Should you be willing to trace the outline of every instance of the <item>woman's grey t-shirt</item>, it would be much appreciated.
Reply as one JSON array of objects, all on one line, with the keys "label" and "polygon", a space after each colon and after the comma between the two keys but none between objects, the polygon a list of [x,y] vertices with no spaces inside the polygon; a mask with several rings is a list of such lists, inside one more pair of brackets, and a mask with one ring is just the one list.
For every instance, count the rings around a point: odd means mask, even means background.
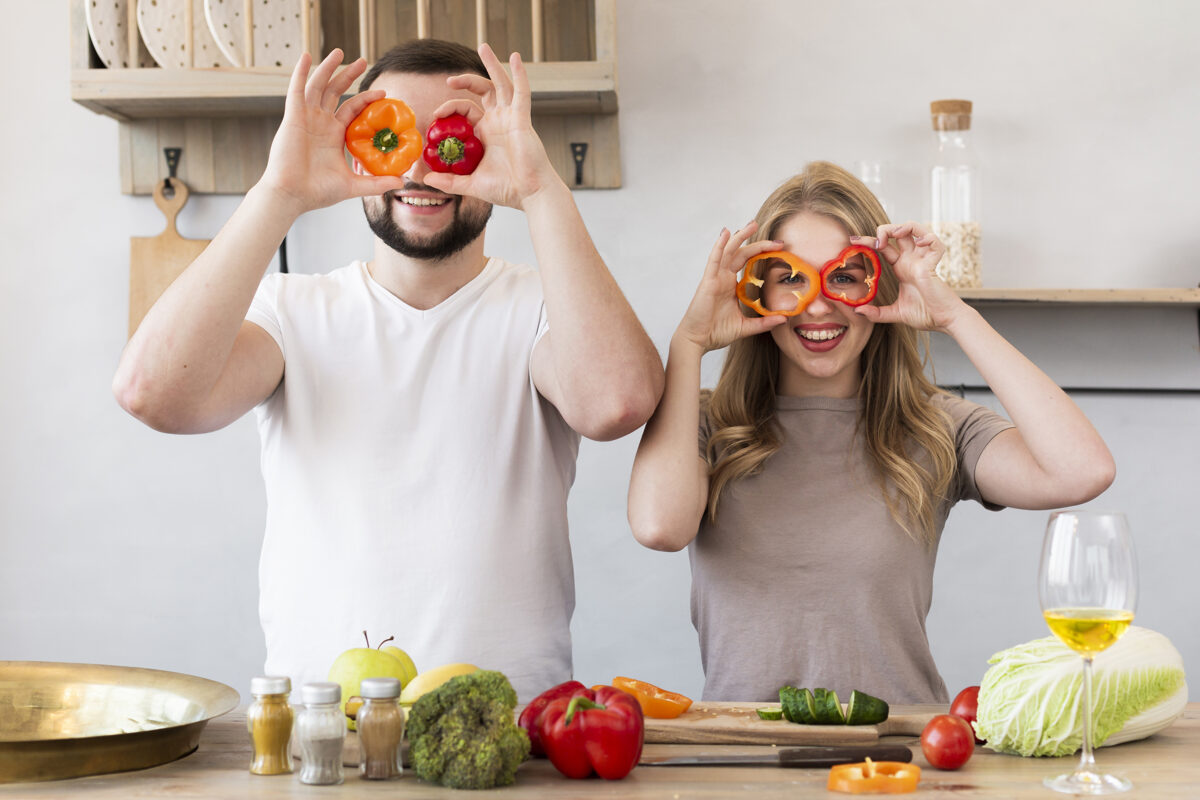
[{"label": "woman's grey t-shirt", "polygon": [[[855,688],[894,703],[948,702],[948,693],[931,654],[924,624],[930,607],[937,546],[919,543],[896,523],[885,505],[876,471],[856,430],[860,401],[851,399],[777,397],[776,417],[782,433],[782,447],[764,463],[762,472],[726,485],[715,524],[706,515],[689,550],[692,573],[691,613],[698,634],[705,677],[704,700],[773,701],[783,685],[834,689],[844,701]],[[958,467],[948,495],[936,510],[935,530],[938,540],[950,509],[959,499],[982,501],[973,479],[977,460],[990,439],[1013,424],[989,409],[951,395],[937,394],[932,401],[952,417]],[[703,453],[708,434],[708,419],[702,408],[700,439]]]}]

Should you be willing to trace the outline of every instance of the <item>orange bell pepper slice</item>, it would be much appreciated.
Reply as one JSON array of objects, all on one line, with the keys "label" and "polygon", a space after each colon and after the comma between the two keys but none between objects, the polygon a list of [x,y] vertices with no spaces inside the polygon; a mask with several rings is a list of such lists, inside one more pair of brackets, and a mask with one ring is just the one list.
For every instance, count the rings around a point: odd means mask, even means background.
[{"label": "orange bell pepper slice", "polygon": [[[755,255],[747,261],[742,277],[737,285],[736,294],[741,302],[762,316],[777,315],[788,317],[800,314],[814,300],[821,290],[821,278],[818,270],[791,253],[784,251],[773,251]],[[747,288],[751,284],[761,289],[766,279],[756,276],[754,266],[758,261],[769,258],[782,260],[790,266],[792,277],[802,272],[808,280],[808,286],[803,293],[798,291],[792,292],[797,298],[797,306],[791,310],[771,310],[762,305],[761,297],[752,299],[747,295]]]},{"label": "orange bell pepper slice", "polygon": [[828,791],[856,794],[889,794],[914,792],[918,787],[921,772],[920,767],[909,763],[897,762],[875,762],[868,758],[864,763],[839,764],[831,767],[827,787]]},{"label": "orange bell pepper slice", "polygon": [[618,676],[613,679],[612,686],[627,692],[636,698],[646,717],[658,719],[671,719],[679,717],[691,706],[693,701],[684,695],[662,689],[652,684],[631,678]]},{"label": "orange bell pepper slice", "polygon": [[417,130],[415,115],[409,106],[401,100],[385,97],[370,103],[348,126],[345,136],[346,146],[350,153],[371,173],[378,176],[386,175],[403,176],[423,153],[423,141],[421,135]]}]

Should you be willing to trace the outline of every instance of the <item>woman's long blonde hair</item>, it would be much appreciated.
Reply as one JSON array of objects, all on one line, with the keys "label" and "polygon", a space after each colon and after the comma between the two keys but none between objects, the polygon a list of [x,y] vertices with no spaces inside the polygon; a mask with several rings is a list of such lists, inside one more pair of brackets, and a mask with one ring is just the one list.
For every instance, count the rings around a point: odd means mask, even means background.
[{"label": "woman's long blonde hair", "polygon": [[[913,537],[928,544],[934,541],[938,501],[947,493],[956,466],[956,452],[948,415],[932,405],[929,398],[940,391],[924,374],[927,335],[903,324],[876,324],[861,355],[860,414],[857,427],[876,467],[890,514]],[[730,483],[759,471],[766,460],[781,446],[780,431],[774,418],[780,353],[769,332],[736,341],[729,348],[717,386],[706,398],[711,434],[708,441],[709,482],[708,511],[715,520],[721,493]],[[828,162],[813,162],[771,194],[758,211],[756,240],[773,238],[784,221],[805,210],[837,220],[850,234],[873,235],[879,225],[889,222],[881,204],[865,185],[843,169]],[[899,283],[890,269],[883,269],[875,304],[885,305],[896,301]],[[922,450],[927,456],[928,469],[914,457]]]}]

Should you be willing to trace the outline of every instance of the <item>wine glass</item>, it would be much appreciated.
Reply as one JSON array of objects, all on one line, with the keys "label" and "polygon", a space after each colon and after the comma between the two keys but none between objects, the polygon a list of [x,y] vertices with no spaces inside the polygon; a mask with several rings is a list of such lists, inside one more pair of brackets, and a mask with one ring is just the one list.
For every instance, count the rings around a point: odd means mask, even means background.
[{"label": "wine glass", "polygon": [[1095,795],[1128,791],[1132,785],[1126,778],[1099,772],[1092,753],[1092,658],[1111,645],[1129,628],[1134,616],[1137,591],[1137,563],[1128,524],[1124,513],[1084,510],[1068,510],[1051,513],[1046,530],[1039,571],[1039,597],[1044,616],[1050,629],[1062,642],[1083,656],[1083,691],[1080,701],[1082,708],[1083,736],[1080,762],[1074,772],[1044,779],[1045,786],[1064,793]]}]

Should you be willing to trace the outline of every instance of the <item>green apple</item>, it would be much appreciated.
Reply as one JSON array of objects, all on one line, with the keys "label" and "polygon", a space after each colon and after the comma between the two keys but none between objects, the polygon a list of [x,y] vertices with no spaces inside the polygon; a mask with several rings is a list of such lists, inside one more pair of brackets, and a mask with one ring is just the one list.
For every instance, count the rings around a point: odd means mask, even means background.
[{"label": "green apple", "polygon": [[[397,647],[371,648],[367,638],[367,646],[348,649],[336,658],[329,671],[328,680],[340,684],[342,691],[341,709],[345,712],[347,700],[359,696],[362,678],[390,677],[399,679],[402,687],[412,680],[416,673],[416,669],[411,658]],[[354,721],[347,719],[350,730],[355,730]]]},{"label": "green apple", "polygon": [[399,648],[394,646],[387,646],[382,648],[382,652],[389,654],[403,663],[405,668],[405,675],[401,679],[402,687],[407,685],[418,673],[416,666],[412,659],[406,652]]}]

